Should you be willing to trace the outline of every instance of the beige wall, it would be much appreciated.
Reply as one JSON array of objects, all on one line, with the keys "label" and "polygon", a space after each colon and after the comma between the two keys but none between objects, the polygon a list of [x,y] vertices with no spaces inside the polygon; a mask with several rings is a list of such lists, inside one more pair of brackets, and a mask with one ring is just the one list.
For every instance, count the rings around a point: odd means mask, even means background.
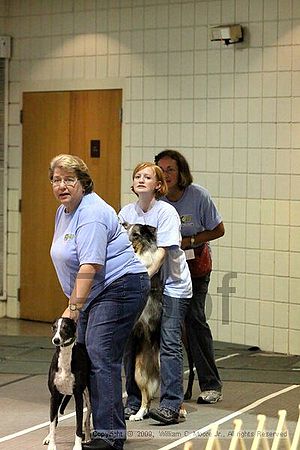
[{"label": "beige wall", "polygon": [[[300,88],[300,0],[224,0],[220,1],[132,0],[71,1],[9,0],[1,10],[5,17],[6,33],[13,37],[13,56],[10,62],[9,74],[8,223],[8,291],[7,314],[12,317],[18,316],[17,290],[19,281],[19,240],[20,218],[17,208],[20,196],[21,156],[21,128],[18,120],[23,86],[71,89],[75,86],[102,88],[114,84],[124,87],[122,203],[131,202],[130,185],[131,170],[138,161],[152,159],[155,153],[166,147],[176,148],[184,153],[190,162],[196,182],[208,188],[219,208],[226,226],[226,236],[213,244],[214,268],[210,290],[212,306],[210,321],[215,339],[259,346],[263,349],[281,352],[300,353]],[[225,47],[222,43],[209,41],[209,25],[240,22],[246,29],[246,43]],[[229,323],[222,323],[222,294],[218,290],[228,272],[236,272],[237,276],[229,282],[237,291],[229,295]]]}]

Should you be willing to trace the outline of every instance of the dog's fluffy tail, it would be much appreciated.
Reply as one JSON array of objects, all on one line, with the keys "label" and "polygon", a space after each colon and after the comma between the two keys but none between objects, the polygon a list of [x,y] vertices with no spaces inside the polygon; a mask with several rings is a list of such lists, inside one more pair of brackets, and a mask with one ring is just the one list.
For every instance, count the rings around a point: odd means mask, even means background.
[{"label": "dog's fluffy tail", "polygon": [[59,411],[61,415],[63,415],[65,411],[65,409],[69,402],[72,396],[70,395],[65,395],[61,404]]}]

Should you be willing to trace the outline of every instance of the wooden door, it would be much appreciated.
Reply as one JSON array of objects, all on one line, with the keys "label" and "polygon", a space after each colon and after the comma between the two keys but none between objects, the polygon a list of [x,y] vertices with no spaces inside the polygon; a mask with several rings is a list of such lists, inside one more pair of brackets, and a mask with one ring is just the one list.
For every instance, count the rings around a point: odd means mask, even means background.
[{"label": "wooden door", "polygon": [[[23,98],[23,145],[22,168],[21,237],[21,260],[20,293],[21,318],[50,322],[60,315],[65,308],[67,300],[60,287],[49,254],[52,238],[55,212],[59,204],[54,199],[48,177],[48,169],[51,158],[60,153],[71,153],[83,158],[89,167],[95,184],[95,191],[118,211],[120,204],[121,124],[120,119],[122,96],[121,90],[109,90],[107,91],[83,91],[36,93],[24,93]],[[100,157],[91,157],[91,141],[100,141]]]},{"label": "wooden door", "polygon": [[[88,165],[95,184],[95,191],[118,211],[120,208],[120,187],[121,165],[120,149],[121,137],[120,117],[121,105],[121,90],[107,90],[105,91],[90,91],[84,92],[80,91],[72,92],[71,99],[70,138],[70,153],[80,155]],[[100,158],[91,156],[91,141],[100,141]]]},{"label": "wooden door", "polygon": [[51,320],[60,315],[66,302],[57,280],[56,275],[49,256],[49,252],[53,230],[53,220],[57,206],[48,177],[48,169],[51,158],[57,153],[69,153],[69,135],[68,131],[70,118],[69,103],[69,93],[36,93],[23,95],[23,139],[22,172],[21,228],[21,262],[20,295],[21,318],[44,321]]}]

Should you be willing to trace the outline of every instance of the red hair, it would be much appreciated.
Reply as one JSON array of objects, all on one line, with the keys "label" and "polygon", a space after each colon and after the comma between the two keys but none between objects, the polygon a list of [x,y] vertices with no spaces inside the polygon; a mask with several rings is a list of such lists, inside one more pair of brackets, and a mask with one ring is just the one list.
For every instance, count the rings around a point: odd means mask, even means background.
[{"label": "red hair", "polygon": [[[132,178],[133,179],[134,179],[136,174],[140,171],[146,168],[151,168],[155,176],[157,181],[161,183],[161,186],[156,190],[155,194],[155,198],[159,198],[166,195],[168,191],[168,189],[163,172],[159,166],[151,162],[142,162],[137,165],[133,171]],[[134,193],[133,186],[130,188],[132,189]]]}]

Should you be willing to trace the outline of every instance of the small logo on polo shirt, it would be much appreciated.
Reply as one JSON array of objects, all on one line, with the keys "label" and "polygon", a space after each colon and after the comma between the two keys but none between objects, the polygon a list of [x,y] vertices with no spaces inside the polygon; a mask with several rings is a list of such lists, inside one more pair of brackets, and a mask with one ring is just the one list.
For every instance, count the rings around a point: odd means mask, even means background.
[{"label": "small logo on polo shirt", "polygon": [[180,216],[181,222],[182,224],[191,223],[192,221],[192,215],[186,214],[188,215],[184,215]]},{"label": "small logo on polo shirt", "polygon": [[67,234],[64,236],[64,240],[66,241],[71,240],[75,238],[75,235],[73,234]]}]

